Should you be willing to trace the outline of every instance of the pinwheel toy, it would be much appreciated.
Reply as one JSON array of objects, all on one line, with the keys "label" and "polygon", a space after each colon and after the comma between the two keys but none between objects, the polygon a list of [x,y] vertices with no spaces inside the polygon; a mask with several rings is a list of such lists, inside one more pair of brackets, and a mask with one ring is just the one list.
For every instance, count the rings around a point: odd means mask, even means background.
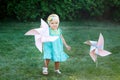
[{"label": "pinwheel toy", "polygon": [[40,28],[32,29],[25,33],[25,35],[34,35],[35,37],[35,43],[36,47],[40,50],[41,53],[42,51],[42,43],[45,42],[50,42],[54,41],[59,37],[57,36],[50,36],[49,33],[49,27],[47,23],[42,19],[41,20],[41,24]]},{"label": "pinwheel toy", "polygon": [[98,63],[97,60],[97,55],[101,56],[102,57],[106,56],[110,54],[111,54],[111,52],[104,50],[104,39],[102,34],[100,33],[98,41],[91,41],[89,40],[85,42],[84,43],[91,46],[90,49],[90,53],[89,53],[91,57],[94,62]]}]

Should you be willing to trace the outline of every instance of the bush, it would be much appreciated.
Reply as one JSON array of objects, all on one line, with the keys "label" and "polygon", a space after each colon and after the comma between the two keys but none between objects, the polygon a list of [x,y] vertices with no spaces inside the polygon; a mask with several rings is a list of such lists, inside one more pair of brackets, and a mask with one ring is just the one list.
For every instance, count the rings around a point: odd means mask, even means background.
[{"label": "bush", "polygon": [[114,21],[115,19],[116,22],[120,22],[120,0],[115,0],[113,1],[114,5],[114,10],[113,8],[114,11],[112,15]]},{"label": "bush", "polygon": [[[25,0],[1,0],[1,5],[0,9],[4,10],[2,11],[4,12],[0,13],[1,15],[0,17],[6,17],[7,14],[7,16],[16,17],[18,20],[23,21],[33,21],[37,20],[41,18],[47,18],[48,15],[52,13],[55,13],[59,15],[62,20],[72,20],[84,18],[95,18],[100,17],[104,18],[104,16],[111,17],[112,20],[119,21],[120,17],[119,12],[120,14],[120,1],[118,0],[58,0]],[[114,12],[111,13],[111,9],[112,11],[114,8]],[[3,13],[5,14],[2,14]]]}]

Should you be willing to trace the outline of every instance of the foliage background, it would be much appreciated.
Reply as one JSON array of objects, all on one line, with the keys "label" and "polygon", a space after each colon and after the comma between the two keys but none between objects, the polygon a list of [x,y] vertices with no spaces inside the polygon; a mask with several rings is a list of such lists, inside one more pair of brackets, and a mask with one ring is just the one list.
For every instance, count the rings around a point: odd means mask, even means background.
[{"label": "foliage background", "polygon": [[8,18],[16,19],[20,21],[35,21],[40,19],[41,18],[46,18],[49,14],[53,13],[57,13],[60,16],[61,20],[72,20],[89,19],[108,19],[114,21],[120,21],[120,0],[0,0],[0,19],[2,20]]}]

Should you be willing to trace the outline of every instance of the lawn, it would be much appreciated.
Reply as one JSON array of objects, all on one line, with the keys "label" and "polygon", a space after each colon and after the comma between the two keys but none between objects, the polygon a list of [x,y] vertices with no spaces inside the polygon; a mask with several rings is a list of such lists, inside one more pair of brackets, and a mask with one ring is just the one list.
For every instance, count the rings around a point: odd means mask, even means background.
[{"label": "lawn", "polygon": [[[41,74],[42,70],[43,62],[42,56],[43,54],[38,51],[34,44],[34,37],[32,36],[25,36],[24,33],[31,29],[39,27],[40,23],[38,22],[28,22],[24,23],[18,22],[0,22],[0,80],[120,80],[120,29],[120,24],[104,21],[82,21],[78,22],[61,22],[60,25],[63,31],[63,34],[68,44],[72,47],[71,51],[67,51],[65,48],[65,52],[70,56],[68,60],[65,62],[61,63],[61,67],[62,74],[57,76],[54,72],[54,63],[52,62],[50,63],[49,68],[49,75],[45,76]],[[98,38],[100,33],[102,33],[104,37],[105,41],[104,48],[112,53],[111,55],[104,57],[98,57],[98,64],[97,68],[96,65],[92,60],[89,55],[89,46],[82,43],[85,41],[90,39],[91,40],[97,40]]]}]

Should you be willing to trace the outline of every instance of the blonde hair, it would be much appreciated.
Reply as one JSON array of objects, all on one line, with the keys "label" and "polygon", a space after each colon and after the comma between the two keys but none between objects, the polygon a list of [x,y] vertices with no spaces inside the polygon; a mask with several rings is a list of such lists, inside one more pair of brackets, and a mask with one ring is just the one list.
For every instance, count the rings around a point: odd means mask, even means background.
[{"label": "blonde hair", "polygon": [[59,23],[59,16],[56,14],[52,14],[48,16],[47,20],[48,24],[52,21],[54,20],[58,20]]}]

